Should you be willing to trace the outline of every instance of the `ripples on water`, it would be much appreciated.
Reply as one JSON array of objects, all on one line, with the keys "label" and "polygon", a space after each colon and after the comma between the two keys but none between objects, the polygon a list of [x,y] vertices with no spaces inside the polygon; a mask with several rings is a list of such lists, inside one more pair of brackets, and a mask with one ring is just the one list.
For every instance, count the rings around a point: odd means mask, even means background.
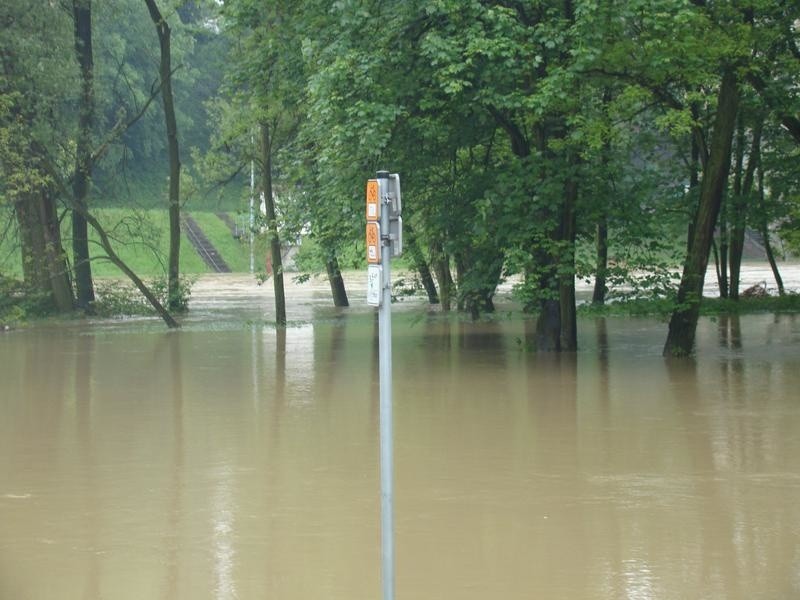
[{"label": "ripples on water", "polygon": [[[585,320],[579,324],[581,352],[570,356],[536,356],[523,351],[527,323],[516,317],[476,325],[429,314],[417,307],[398,308],[394,324],[398,598],[720,598],[791,598],[800,596],[800,403],[800,320],[793,316],[761,315],[701,322],[695,361],[665,361],[660,355],[666,324],[644,319]],[[258,598],[350,600],[379,597],[377,343],[370,309],[328,309],[325,290],[312,288],[294,307],[293,327],[276,332],[242,296],[217,308],[224,317],[209,326],[206,320],[216,307],[199,292],[197,312],[180,332],[166,332],[155,322],[36,328],[0,336],[0,598]]]}]

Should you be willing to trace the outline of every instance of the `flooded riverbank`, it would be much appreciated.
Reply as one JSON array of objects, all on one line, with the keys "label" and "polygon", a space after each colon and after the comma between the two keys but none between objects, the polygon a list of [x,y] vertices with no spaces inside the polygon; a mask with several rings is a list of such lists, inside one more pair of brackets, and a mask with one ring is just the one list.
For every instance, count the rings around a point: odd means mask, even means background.
[{"label": "flooded riverbank", "polygon": [[[418,599],[631,598],[765,599],[798,597],[800,587],[800,318],[795,315],[760,315],[700,320],[696,359],[666,362],[660,355],[666,324],[648,318],[581,319],[577,355],[536,357],[520,349],[528,323],[515,315],[473,325],[408,303],[397,308],[394,325],[397,558],[397,597]],[[310,283],[289,295],[291,327],[280,331],[269,325],[270,290],[233,277],[227,286],[203,280],[196,287],[193,308],[181,331],[169,332],[156,320],[37,326],[0,337],[0,598],[230,599],[256,598],[353,600],[379,597],[379,526],[377,337],[372,309],[358,304],[347,310],[332,309],[325,282]]]}]

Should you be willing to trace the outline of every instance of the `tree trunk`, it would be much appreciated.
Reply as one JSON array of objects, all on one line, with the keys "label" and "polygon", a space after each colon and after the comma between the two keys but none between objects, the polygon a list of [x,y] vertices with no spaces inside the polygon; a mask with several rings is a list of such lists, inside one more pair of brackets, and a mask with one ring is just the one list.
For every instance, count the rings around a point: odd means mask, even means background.
[{"label": "tree trunk", "polygon": [[732,229],[730,251],[730,297],[736,301],[739,297],[740,276],[745,237],[746,218],[748,199],[751,195],[753,186],[755,169],[760,160],[760,146],[763,127],[763,119],[755,124],[747,166],[737,193],[734,196],[734,214],[732,218]]},{"label": "tree trunk", "polygon": [[418,246],[415,243],[412,254],[416,268],[421,278],[423,286],[426,292],[429,304],[439,304],[439,296],[437,290],[431,271]]},{"label": "tree trunk", "polygon": [[[608,256],[608,215],[606,207],[601,207],[601,213],[598,218],[595,230],[595,250],[596,254],[595,271],[595,280],[592,298],[592,305],[604,305],[607,292]],[[609,168],[611,149],[611,141],[606,141],[603,146],[603,151],[601,157],[601,165],[604,172],[610,175],[611,169]],[[612,96],[609,89],[605,89],[603,95],[603,104],[608,105],[611,101]],[[609,192],[614,193],[616,188],[614,178],[609,178]]]},{"label": "tree trunk", "polygon": [[575,285],[575,248],[577,220],[576,215],[576,207],[578,191],[577,180],[571,175],[565,184],[565,192],[564,203],[561,214],[560,240],[564,245],[565,255],[561,257],[561,265],[559,271],[559,290],[561,345],[561,351],[577,351],[577,323]]},{"label": "tree trunk", "polygon": [[528,310],[536,310],[538,314],[534,335],[533,346],[537,352],[561,352],[561,299],[558,273],[558,263],[556,258],[551,255],[549,250],[540,248],[535,250],[535,262],[538,272],[526,274],[526,278],[538,280],[538,299],[535,304],[528,306]]},{"label": "tree trunk", "polygon": [[561,352],[560,301],[555,299],[545,299],[540,302],[539,315],[537,318],[534,337],[534,347],[537,352]]},{"label": "tree trunk", "polygon": [[712,238],[711,249],[714,257],[715,267],[715,271],[720,291],[720,297],[725,298],[727,297],[727,282],[723,282],[723,275],[721,271],[720,255],[717,246],[716,239]]},{"label": "tree trunk", "polygon": [[721,220],[720,228],[726,228],[726,239],[729,243],[720,248],[721,259],[726,266],[730,265],[731,275],[730,286],[726,278],[725,294],[721,296],[725,298],[731,297],[736,298],[737,294],[731,290],[735,268],[733,264],[736,260],[736,255],[739,254],[738,260],[741,261],[741,248],[737,248],[737,232],[740,228],[742,232],[742,243],[744,237],[743,222],[744,218],[743,209],[742,184],[744,164],[745,129],[741,113],[738,118],[735,136],[733,173],[733,185],[728,199],[724,200],[723,208],[725,219]]},{"label": "tree trunk", "polygon": [[[744,238],[744,218],[743,179],[746,133],[742,115],[739,114],[737,121],[733,151],[734,158],[733,173],[733,182],[731,193],[723,198],[718,228],[720,232],[720,242],[719,251],[714,247],[721,298],[737,297],[738,293],[733,291],[734,270],[740,265],[742,246]],[[741,230],[741,244],[737,244],[737,234]]]},{"label": "tree trunk", "polygon": [[501,279],[504,260],[504,253],[497,248],[484,245],[477,247],[468,247],[457,253],[455,258],[457,279],[457,310],[468,312],[473,320],[477,320],[481,314],[494,312],[495,308],[493,298]]},{"label": "tree trunk", "polygon": [[759,229],[764,241],[764,245],[767,256],[780,296],[785,296],[785,291],[784,284],[777,265],[770,241],[767,216],[764,199],[765,192],[764,189],[764,175],[763,170],[759,165],[758,176],[758,194],[761,219],[759,223]]},{"label": "tree trunk", "polygon": [[721,298],[728,298],[729,294],[728,263],[729,241],[728,218],[727,201],[723,197],[719,219],[719,248],[712,242],[715,260],[718,283]]},{"label": "tree trunk", "polygon": [[[75,169],[73,181],[73,193],[76,204],[86,208],[92,167],[92,130],[95,108],[93,78],[92,13],[91,0],[72,0],[75,48],[81,75],[81,93],[79,101]],[[79,211],[71,210],[73,264],[78,308],[88,311],[95,300],[88,243],[88,224]]]},{"label": "tree trunk", "polygon": [[179,328],[179,325],[171,315],[164,307],[146,285],[127,265],[115,252],[105,231],[96,219],[90,213],[85,212],[83,216],[97,233],[100,240],[101,245],[104,249],[110,261],[116,266],[128,277],[156,311],[169,328]]},{"label": "tree trunk", "polygon": [[602,215],[596,227],[596,256],[595,281],[592,299],[592,303],[596,305],[604,305],[607,290],[608,250],[608,227],[606,215]]},{"label": "tree trunk", "polygon": [[169,220],[170,242],[168,262],[168,305],[171,310],[182,306],[179,277],[180,235],[180,171],[181,167],[173,96],[171,82],[172,75],[170,29],[166,21],[162,16],[154,0],[145,0],[148,9],[158,35],[160,46],[160,80],[167,135],[169,162]]},{"label": "tree trunk", "polygon": [[23,279],[27,287],[47,295],[50,299],[50,306],[54,305],[49,287],[44,249],[44,235],[35,210],[35,201],[32,195],[14,202],[14,211],[20,235],[20,245]]},{"label": "tree trunk", "polygon": [[439,299],[436,287],[428,264],[419,247],[413,228],[408,224],[404,224],[404,233],[407,246],[415,268],[419,274],[430,304],[439,304]]},{"label": "tree trunk", "polygon": [[23,269],[26,284],[43,296],[46,308],[61,312],[68,312],[73,309],[74,300],[67,263],[67,258],[62,246],[59,223],[53,198],[48,189],[41,189],[35,191],[15,204],[17,220],[21,230]]},{"label": "tree trunk", "polygon": [[326,261],[326,269],[331,289],[333,299],[335,307],[348,307],[349,303],[344,283],[336,255],[333,252]]},{"label": "tree trunk", "polygon": [[[694,233],[694,226],[697,209],[696,201],[694,199],[694,193],[699,187],[700,182],[698,173],[702,165],[700,139],[703,133],[697,128],[691,137],[691,142],[690,151],[691,155],[689,185],[689,192],[690,198],[693,204],[692,209],[692,217],[687,228],[687,236],[686,241],[687,255],[690,250]],[[699,108],[693,103],[691,107],[691,112],[693,121],[700,121]]]},{"label": "tree trunk", "polygon": [[262,170],[262,192],[265,202],[267,233],[269,239],[271,260],[273,271],[272,275],[275,300],[275,319],[277,324],[282,326],[286,325],[286,305],[280,239],[277,224],[276,210],[273,191],[272,174],[272,144],[269,125],[263,121],[260,126],[261,138],[261,145],[260,149]]},{"label": "tree trunk", "polygon": [[558,352],[562,350],[561,340],[564,329],[562,325],[562,296],[561,279],[558,274],[559,258],[551,254],[552,250],[548,249],[540,249],[535,253],[537,257],[536,264],[539,270],[538,277],[538,285],[540,297],[538,303],[538,309],[539,315],[536,322],[535,343],[535,349],[540,352]]},{"label": "tree trunk", "polygon": [[714,231],[726,183],[730,163],[732,142],[739,102],[739,90],[735,72],[728,67],[723,75],[718,96],[717,110],[708,161],[703,175],[692,243],[685,262],[677,297],[677,305],[671,316],[668,336],[662,353],[666,356],[689,356],[693,349],[705,275]]},{"label": "tree trunk", "polygon": [[439,297],[443,312],[449,312],[452,307],[452,292],[454,285],[450,268],[450,262],[449,257],[444,251],[440,243],[434,243],[431,248],[432,258],[431,262],[434,270],[435,276],[439,286]]},{"label": "tree trunk", "polygon": [[[55,182],[62,197],[68,201],[72,210],[79,211],[82,216],[98,235],[101,245],[106,252],[107,258],[123,272],[131,280],[170,328],[176,328],[180,326],[144,283],[115,252],[105,231],[99,223],[86,208],[77,204],[53,165],[45,159],[45,167],[51,179]],[[55,231],[58,232],[58,223],[55,219]],[[52,214],[55,215],[55,209]]]}]

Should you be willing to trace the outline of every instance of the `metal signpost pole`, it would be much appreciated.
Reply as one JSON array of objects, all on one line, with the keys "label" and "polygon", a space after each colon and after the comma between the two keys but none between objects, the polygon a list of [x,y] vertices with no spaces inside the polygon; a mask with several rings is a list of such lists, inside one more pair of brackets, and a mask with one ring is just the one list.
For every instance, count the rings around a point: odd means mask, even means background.
[{"label": "metal signpost pole", "polygon": [[394,508],[392,372],[391,293],[390,259],[402,253],[402,204],[400,186],[400,175],[379,170],[375,179],[368,180],[366,188],[366,222],[365,236],[368,266],[367,277],[367,304],[378,307],[379,341],[380,440],[381,526],[381,555],[383,600],[394,600],[395,577],[394,550]]},{"label": "metal signpost pole", "polygon": [[[249,210],[249,247],[250,255],[249,270],[251,274],[254,273],[254,237],[255,215],[254,210],[255,188],[255,167],[254,160],[251,159],[250,172],[250,187]],[[254,137],[251,134],[251,146],[255,146]]]},{"label": "metal signpost pole", "polygon": [[391,207],[390,188],[390,174],[386,171],[377,171],[377,179],[379,188],[381,245],[381,264],[382,268],[381,297],[379,309],[379,366],[380,388],[380,460],[381,482],[381,546],[383,600],[394,600],[395,577],[394,568],[394,553],[393,434],[392,381],[391,285],[390,262],[392,254],[391,241],[389,236]]}]

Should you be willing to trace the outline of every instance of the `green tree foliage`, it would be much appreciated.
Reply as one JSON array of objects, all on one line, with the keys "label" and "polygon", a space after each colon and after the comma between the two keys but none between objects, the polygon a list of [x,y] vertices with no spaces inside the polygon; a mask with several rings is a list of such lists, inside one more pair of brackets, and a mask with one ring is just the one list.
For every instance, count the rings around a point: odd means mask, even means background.
[{"label": "green tree foliage", "polygon": [[219,23],[225,35],[232,40],[228,56],[228,66],[220,99],[210,107],[220,120],[212,142],[212,153],[206,158],[207,174],[214,178],[228,179],[245,170],[248,165],[259,165],[259,195],[264,208],[258,224],[265,229],[269,244],[269,251],[264,263],[274,285],[277,323],[286,324],[286,315],[281,248],[281,236],[293,238],[307,221],[303,219],[287,219],[286,209],[301,197],[293,186],[290,174],[296,160],[293,156],[304,103],[304,72],[301,54],[301,40],[296,29],[304,7],[302,2],[287,1],[267,3],[245,0],[225,3],[221,8]]},{"label": "green tree foliage", "polygon": [[[2,195],[15,217],[26,287],[35,295],[46,299],[45,305],[62,312],[72,310],[74,300],[69,262],[61,241],[60,211],[68,208],[83,225],[73,230],[75,254],[73,265],[87,265],[86,223],[96,230],[107,258],[132,280],[171,327],[177,325],[143,283],[117,256],[104,229],[89,212],[90,176],[93,166],[105,156],[111,143],[141,117],[152,99],[152,94],[131,119],[119,113],[114,126],[93,137],[94,86],[99,70],[90,49],[95,29],[89,2],[78,0],[69,7],[51,3],[4,2],[0,18],[4,25],[2,38],[3,82],[0,91],[2,111],[0,115],[0,157],[3,167]],[[79,280],[79,296],[86,305],[91,301],[91,277]]]},{"label": "green tree foliage", "polygon": [[[702,281],[718,213],[722,207],[732,281],[736,281],[744,223],[793,193],[771,194],[756,204],[757,174],[777,177],[760,159],[795,133],[797,123],[797,24],[789,3],[754,0],[740,5],[679,0],[501,2],[497,1],[305,2],[301,12],[292,2],[269,5],[240,0],[226,2],[224,16],[253,33],[242,44],[238,85],[276,93],[275,81],[259,58],[293,67],[278,79],[286,86],[276,95],[304,108],[285,173],[301,193],[286,218],[305,225],[324,250],[361,239],[362,182],[373,170],[389,167],[403,173],[406,218],[436,274],[443,299],[449,298],[450,280],[456,280],[458,305],[475,315],[491,309],[495,287],[505,276],[521,276],[517,292],[526,307],[540,314],[534,341],[541,350],[571,350],[576,347],[574,276],[601,276],[595,299],[603,302],[607,287],[623,283],[658,294],[673,293],[672,268],[686,263],[678,305],[698,303],[694,290]],[[720,92],[727,72],[734,80],[731,114],[743,133],[736,145],[725,140],[733,130],[718,131]],[[785,189],[796,190],[796,178],[785,178]],[[596,246],[596,257],[577,250]],[[732,161],[732,148],[743,157]],[[731,166],[740,176],[727,177]],[[672,243],[678,235],[687,245]]]},{"label": "green tree foliage", "polygon": [[71,148],[64,141],[71,139],[63,134],[75,123],[68,123],[62,111],[67,100],[62,92],[77,73],[72,44],[70,21],[58,7],[46,2],[7,2],[0,7],[0,22],[3,26],[0,41],[3,77],[0,81],[0,160],[3,174],[1,191],[4,202],[10,205],[17,224],[25,281],[30,291],[43,299],[43,307],[63,311],[71,309],[73,298],[66,258],[61,239],[56,198],[58,194],[52,172],[60,167],[68,169]]}]

